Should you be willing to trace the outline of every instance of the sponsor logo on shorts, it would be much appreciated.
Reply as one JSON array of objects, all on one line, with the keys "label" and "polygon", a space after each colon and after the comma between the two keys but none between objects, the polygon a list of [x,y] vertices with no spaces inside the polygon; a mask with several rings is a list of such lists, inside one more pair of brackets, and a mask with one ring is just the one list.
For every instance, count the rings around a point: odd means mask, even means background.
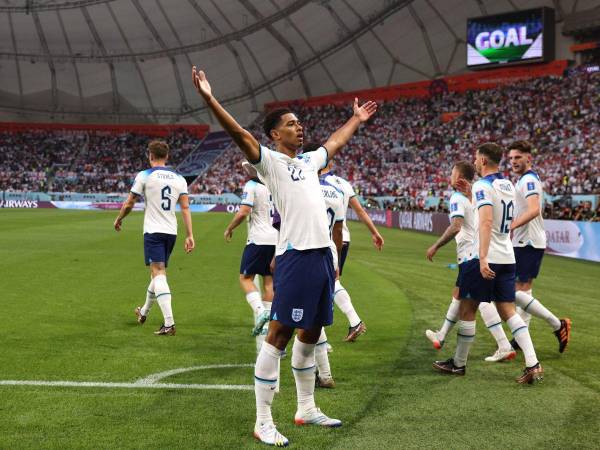
[{"label": "sponsor logo on shorts", "polygon": [[303,316],[303,309],[299,309],[293,308],[292,310],[292,314],[291,316],[293,321],[298,322],[302,320]]}]

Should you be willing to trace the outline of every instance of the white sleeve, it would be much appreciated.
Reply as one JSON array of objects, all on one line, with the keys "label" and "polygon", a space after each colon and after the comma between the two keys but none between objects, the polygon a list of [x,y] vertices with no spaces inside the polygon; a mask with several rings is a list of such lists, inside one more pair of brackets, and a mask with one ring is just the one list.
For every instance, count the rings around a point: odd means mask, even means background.
[{"label": "white sleeve", "polygon": [[334,221],[337,222],[343,221],[345,219],[344,202],[342,197],[339,197],[335,207],[334,214]]},{"label": "white sleeve", "polygon": [[147,176],[144,170],[143,172],[139,172],[135,178],[134,183],[131,189],[130,192],[139,196],[143,196],[144,194],[145,183]]},{"label": "white sleeve", "polygon": [[179,195],[188,195],[188,189],[187,182],[183,176],[180,176],[181,184],[181,189]]},{"label": "white sleeve", "polygon": [[458,194],[453,194],[450,199],[450,211],[449,215],[450,219],[457,217],[463,217],[464,219],[465,214],[465,210],[464,203],[462,200],[462,196]]},{"label": "white sleeve", "polygon": [[255,194],[255,190],[256,182],[252,181],[250,181],[245,184],[242,195],[242,200],[241,204],[253,207]]},{"label": "white sleeve", "polygon": [[492,199],[492,194],[493,188],[489,182],[483,181],[478,181],[474,184],[473,189],[475,197],[475,202],[477,209],[483,206],[488,205],[493,206]]},{"label": "white sleeve", "polygon": [[315,151],[307,154],[308,158],[306,158],[308,164],[312,165],[315,169],[320,170],[326,167],[329,161],[328,157],[328,153],[325,147],[322,146]]},{"label": "white sleeve", "polygon": [[525,198],[526,198],[532,195],[536,195],[543,196],[543,191],[542,186],[540,181],[532,176],[528,176],[527,179],[520,183],[519,189]]},{"label": "white sleeve", "polygon": [[259,149],[260,153],[258,162],[252,163],[256,169],[261,179],[267,180],[272,177],[273,163],[272,151],[263,145],[259,145]]},{"label": "white sleeve", "polygon": [[352,186],[347,180],[341,179],[341,184],[343,192],[344,190],[344,195],[349,199],[357,195],[354,190]]}]

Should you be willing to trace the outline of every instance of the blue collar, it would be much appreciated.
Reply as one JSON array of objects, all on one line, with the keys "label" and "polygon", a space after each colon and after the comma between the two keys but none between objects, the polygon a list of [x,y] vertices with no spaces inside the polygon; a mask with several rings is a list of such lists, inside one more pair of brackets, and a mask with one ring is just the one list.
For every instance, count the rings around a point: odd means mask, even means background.
[{"label": "blue collar", "polygon": [[530,169],[531,170],[526,171],[519,179],[520,180],[523,178],[527,175],[531,175],[535,177],[536,179],[540,180],[540,179],[537,173]]},{"label": "blue collar", "polygon": [[149,174],[157,170],[162,170],[172,172],[177,174],[177,171],[174,169],[170,167],[162,166],[157,166],[149,169],[147,169]]},{"label": "blue collar", "polygon": [[499,172],[498,172],[486,176],[481,179],[486,180],[491,183],[495,180],[498,179],[504,179],[503,175]]}]

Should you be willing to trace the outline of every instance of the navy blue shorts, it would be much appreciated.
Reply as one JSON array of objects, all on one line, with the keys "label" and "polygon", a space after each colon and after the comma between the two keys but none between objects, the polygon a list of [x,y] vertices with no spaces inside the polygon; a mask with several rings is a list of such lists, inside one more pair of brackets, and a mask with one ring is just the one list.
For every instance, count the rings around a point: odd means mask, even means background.
[{"label": "navy blue shorts", "polygon": [[456,287],[460,287],[463,274],[465,268],[466,262],[465,262],[458,264],[458,273],[457,278],[455,284]]},{"label": "navy blue shorts", "polygon": [[275,245],[263,245],[249,244],[244,248],[240,268],[240,274],[247,275],[260,275],[264,276],[266,275],[271,276],[270,264],[275,253]]},{"label": "navy blue shorts", "polygon": [[530,280],[537,278],[540,270],[542,260],[544,255],[545,249],[538,249],[531,246],[527,246],[525,247],[514,247],[514,251],[516,262],[516,279],[520,282],[527,282]]},{"label": "navy blue shorts", "polygon": [[176,235],[161,233],[144,233],[144,253],[145,263],[147,266],[153,263],[164,263],[166,268],[168,265],[168,261],[174,247],[176,240]]},{"label": "navy blue shorts", "polygon": [[302,250],[289,250],[276,258],[276,267],[274,277],[274,297],[271,310],[271,319],[276,320],[290,327],[304,329],[331,325],[333,321],[333,299],[335,279],[335,274],[331,249],[327,247],[318,249]]},{"label": "navy blue shorts", "polygon": [[349,250],[350,242],[343,242],[343,245],[341,251],[341,257],[339,263],[339,274],[341,277],[342,273],[344,264]]},{"label": "navy blue shorts", "polygon": [[459,293],[460,299],[471,299],[480,302],[513,302],[515,298],[515,264],[496,264],[490,263],[489,266],[496,274],[495,278],[491,280],[484,279],[480,272],[479,263],[479,259],[473,259],[462,264],[463,268],[460,278]]}]

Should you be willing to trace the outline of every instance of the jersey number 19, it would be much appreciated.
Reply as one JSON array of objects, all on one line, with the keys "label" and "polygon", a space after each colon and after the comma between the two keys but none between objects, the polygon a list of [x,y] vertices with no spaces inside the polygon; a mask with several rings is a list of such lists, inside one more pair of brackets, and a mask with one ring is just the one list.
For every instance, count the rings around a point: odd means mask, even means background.
[{"label": "jersey number 19", "polygon": [[501,200],[502,205],[503,209],[502,220],[500,228],[500,232],[507,234],[510,232],[510,225],[513,219],[514,210],[514,206],[512,200],[508,204],[503,200]]}]

